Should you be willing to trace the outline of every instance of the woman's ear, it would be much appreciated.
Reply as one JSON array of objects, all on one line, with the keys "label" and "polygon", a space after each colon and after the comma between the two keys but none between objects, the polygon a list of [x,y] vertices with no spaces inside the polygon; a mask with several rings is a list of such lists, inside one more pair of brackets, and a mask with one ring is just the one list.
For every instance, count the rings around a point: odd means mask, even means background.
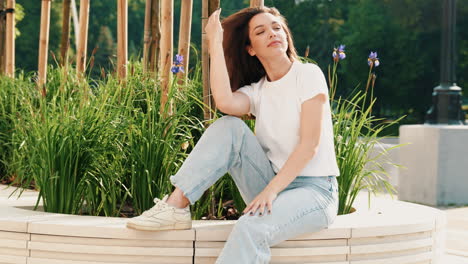
[{"label": "woman's ear", "polygon": [[248,52],[250,56],[255,56],[256,54],[251,45],[247,45],[246,47],[246,51]]}]

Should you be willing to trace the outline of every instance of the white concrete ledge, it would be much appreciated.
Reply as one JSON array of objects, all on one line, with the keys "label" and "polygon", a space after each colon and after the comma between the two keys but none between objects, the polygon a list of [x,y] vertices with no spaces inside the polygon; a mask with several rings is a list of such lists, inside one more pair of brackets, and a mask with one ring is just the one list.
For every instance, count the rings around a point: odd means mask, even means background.
[{"label": "white concrete ledge", "polygon": [[[155,232],[131,230],[125,227],[126,219],[120,218],[68,215],[39,212],[16,208],[10,204],[4,206],[0,198],[0,264],[8,263],[35,264],[59,264],[150,263],[167,264],[190,263],[213,263],[220,252],[232,228],[235,221],[194,221],[192,230]],[[366,264],[441,263],[441,258],[444,252],[445,226],[445,213],[437,209],[410,203],[390,200],[382,200],[372,209],[360,208],[354,213],[337,217],[335,223],[327,229],[316,233],[307,234],[284,242],[272,247],[272,263]]]}]

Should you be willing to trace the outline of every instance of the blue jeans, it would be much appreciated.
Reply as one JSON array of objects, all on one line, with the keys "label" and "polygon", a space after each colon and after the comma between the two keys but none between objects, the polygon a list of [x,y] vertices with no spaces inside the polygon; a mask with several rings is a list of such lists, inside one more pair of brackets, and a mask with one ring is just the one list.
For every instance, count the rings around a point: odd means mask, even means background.
[{"label": "blue jeans", "polygon": [[[288,239],[293,238],[305,233],[314,232],[327,228],[336,218],[338,207],[338,188],[336,176],[309,177],[305,176],[298,176],[289,186],[279,193],[273,205],[271,214],[249,216],[247,213],[238,219],[216,263],[269,263],[271,256],[270,247]],[[208,188],[227,172],[232,176],[246,204],[250,203],[267,185],[275,175],[271,164],[256,137],[245,123],[239,118],[232,116],[224,116],[216,121],[207,129],[181,167],[177,174],[170,177],[171,183],[181,189],[192,205],[196,202]]]}]

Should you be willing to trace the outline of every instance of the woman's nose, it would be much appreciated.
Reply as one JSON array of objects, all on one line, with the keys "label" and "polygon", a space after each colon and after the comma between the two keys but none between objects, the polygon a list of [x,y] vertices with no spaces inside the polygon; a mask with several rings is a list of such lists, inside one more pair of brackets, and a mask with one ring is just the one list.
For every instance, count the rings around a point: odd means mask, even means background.
[{"label": "woman's nose", "polygon": [[273,30],[269,30],[269,37],[271,38],[276,37],[276,32]]}]

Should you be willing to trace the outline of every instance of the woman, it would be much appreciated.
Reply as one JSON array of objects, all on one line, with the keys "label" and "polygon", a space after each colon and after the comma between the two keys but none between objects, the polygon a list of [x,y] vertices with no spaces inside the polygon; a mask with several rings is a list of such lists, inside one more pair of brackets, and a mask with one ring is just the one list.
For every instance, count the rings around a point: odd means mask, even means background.
[{"label": "woman", "polygon": [[[215,11],[209,18],[206,28],[211,58],[211,89],[218,109],[228,115],[217,120],[206,130],[176,175],[169,178],[176,188],[172,194],[161,200],[155,198],[155,206],[138,217],[129,220],[128,227],[144,230],[191,229],[190,204],[194,204],[208,188],[227,172],[232,176],[247,206],[234,227],[216,263],[268,263],[271,257],[270,246],[305,233],[318,231],[330,225],[336,217],[338,205],[337,184],[336,178],[339,174],[334,150],[332,124],[327,85],[323,74],[319,67],[313,64],[303,64],[298,61],[290,32],[284,19],[275,8],[260,7],[244,9],[226,18],[221,25],[219,18],[220,10]],[[255,136],[239,117],[250,113],[256,116]]]}]

